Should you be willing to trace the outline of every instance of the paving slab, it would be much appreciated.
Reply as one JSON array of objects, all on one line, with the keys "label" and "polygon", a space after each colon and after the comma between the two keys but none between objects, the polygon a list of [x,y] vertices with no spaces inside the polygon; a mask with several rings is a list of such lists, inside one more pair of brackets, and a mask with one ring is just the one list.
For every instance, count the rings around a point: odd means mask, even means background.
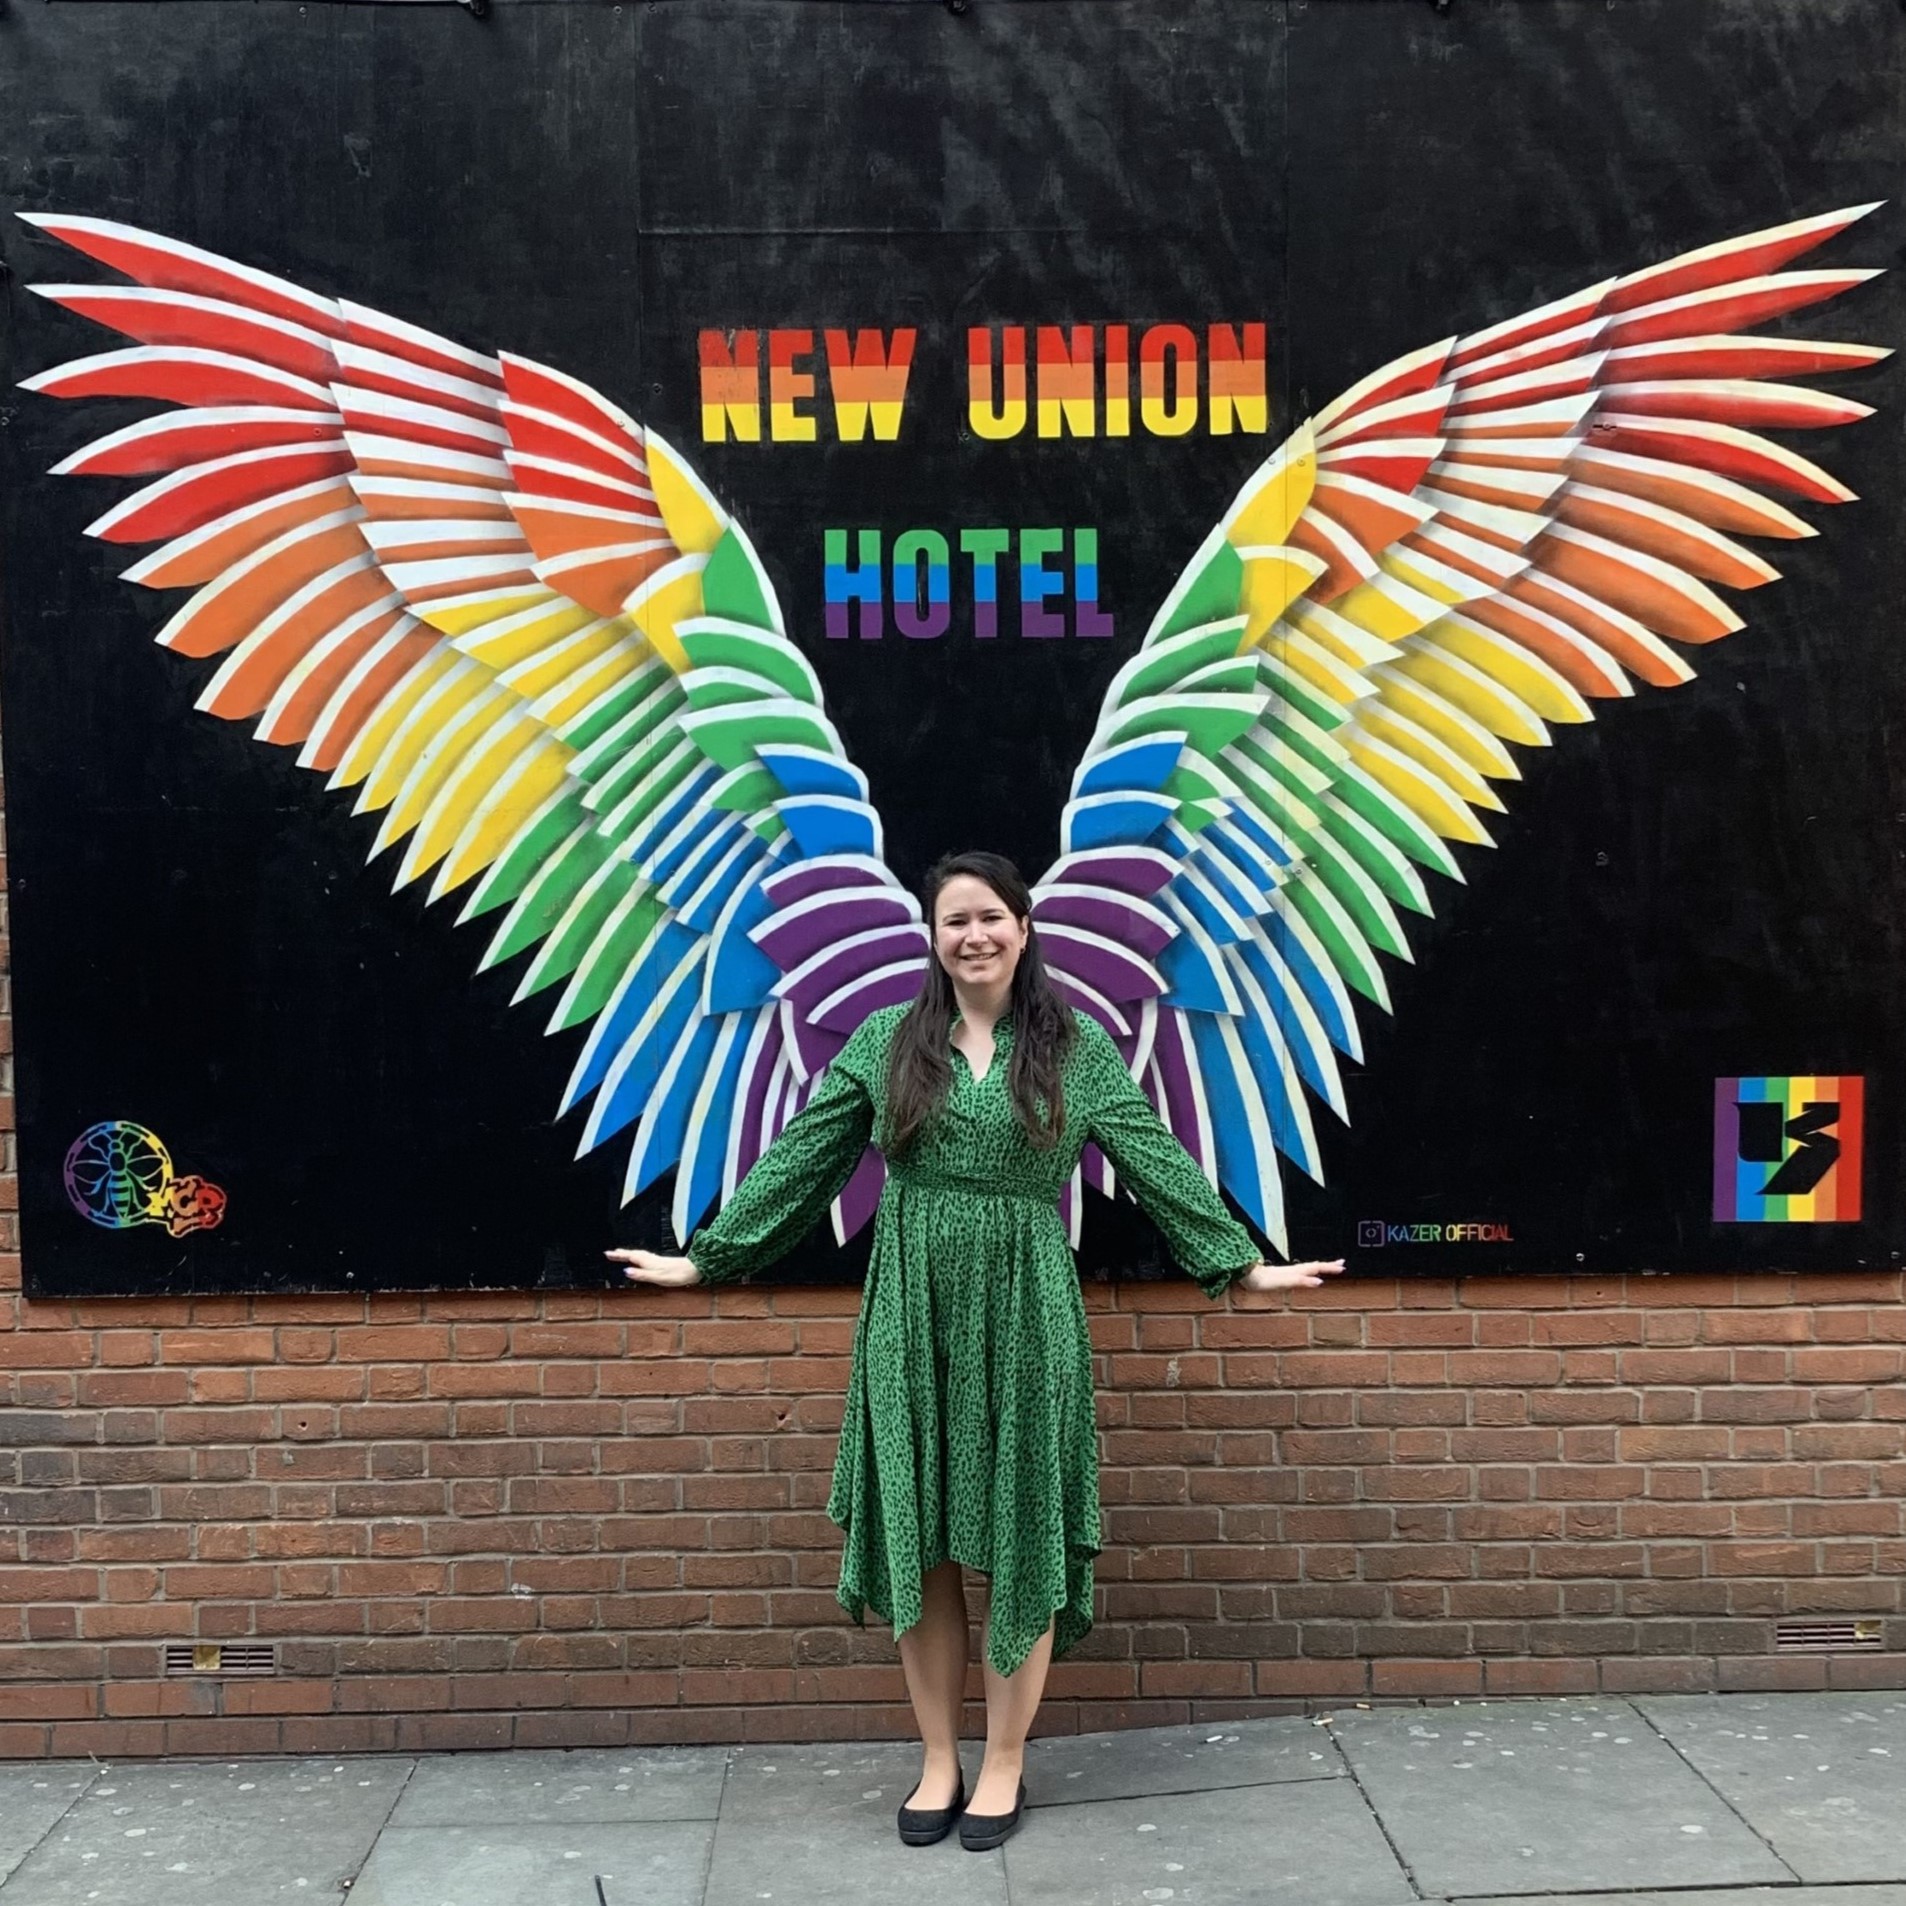
[{"label": "paving slab", "polygon": [[[1906,1887],[1894,1885],[1853,1885],[1841,1887],[1721,1888],[1691,1893],[1683,1891],[1592,1894],[1492,1896],[1486,1906],[1906,1906]],[[1485,1906],[1481,1900],[1454,1900],[1449,1906]]]},{"label": "paving slab", "polygon": [[[954,1836],[931,1848],[905,1848],[898,1840],[893,1816],[917,1782],[921,1755],[918,1743],[891,1743],[739,1749],[730,1765],[707,1883],[706,1906],[812,1906],[821,1901],[906,1901],[906,1906],[1007,1906],[1005,1868],[999,1851],[969,1855]],[[968,1749],[968,1778],[977,1772],[977,1744]]]},{"label": "paving slab", "polygon": [[1409,1883],[1352,1781],[1343,1779],[1293,1781],[1262,1786],[1032,1809],[1004,1851],[1013,1906],[1265,1906],[1265,1902],[1289,1902],[1289,1906],[1404,1906],[1415,1898]]},{"label": "paving slab", "polygon": [[48,1763],[0,1769],[0,1883],[4,1881],[80,1797],[99,1771],[96,1763]]},{"label": "paving slab", "polygon": [[1906,1696],[1886,1693],[1788,1693],[1777,1695],[1646,1697],[1637,1702],[1649,1719],[1806,1882],[1906,1881]]},{"label": "paving slab", "polygon": [[329,1760],[151,1764],[106,1767],[5,1883],[4,1906],[265,1906],[266,1902],[296,1900],[303,1906],[334,1906],[346,1897],[344,1882],[361,1866],[411,1769],[408,1759],[363,1758],[344,1762]]},{"label": "paving slab", "polygon": [[1158,1794],[1193,1792],[1287,1781],[1342,1777],[1348,1772],[1328,1728],[1301,1717],[1042,1738],[1027,1744],[1026,1777],[1029,1793],[1036,1803],[1047,1806]]},{"label": "paving slab", "polygon": [[699,1906],[714,1826],[707,1821],[575,1822],[527,1825],[506,1818],[481,1831],[465,1825],[387,1828],[349,1896],[351,1906],[599,1906],[599,1896],[613,1906]]},{"label": "paving slab", "polygon": [[1627,1701],[1584,1699],[1576,1701],[1461,1704],[1455,1707],[1338,1713],[1332,1731],[1421,1890],[1442,1897],[1780,1884],[1794,1876]]},{"label": "paving slab", "polygon": [[657,1820],[713,1820],[718,1811],[729,1756],[727,1750],[714,1749],[526,1750],[503,1754],[449,1754],[420,1757],[391,1819],[394,1827],[461,1825],[495,1827],[506,1821],[528,1825]]}]

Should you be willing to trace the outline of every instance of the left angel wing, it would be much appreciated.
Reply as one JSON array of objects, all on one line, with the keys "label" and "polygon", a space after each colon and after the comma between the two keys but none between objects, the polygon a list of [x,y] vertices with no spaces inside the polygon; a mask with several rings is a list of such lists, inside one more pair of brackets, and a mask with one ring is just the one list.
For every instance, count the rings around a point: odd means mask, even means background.
[{"label": "left angel wing", "polygon": [[[1760,431],[1841,425],[1871,414],[1865,405],[1784,380],[1861,368],[1888,350],[1747,332],[1853,288],[1876,273],[1783,268],[1875,208],[1865,205],[1744,236],[1617,278],[1467,337],[1445,340],[1381,368],[1301,426],[1251,478],[1178,580],[1136,654],[1113,679],[1064,812],[1060,856],[1035,889],[1035,921],[1057,985],[1105,1025],[1174,1133],[1280,1251],[1287,1249],[1279,1159],[1323,1181],[1311,1099],[1347,1118],[1339,1057],[1361,1058],[1355,998],[1390,1009],[1380,958],[1410,959],[1402,916],[1431,911],[1425,872],[1462,881],[1456,846],[1491,844],[1481,814],[1503,808],[1495,787],[1520,777],[1512,749],[1547,745],[1550,725],[1591,720],[1591,703],[1691,679],[1682,651],[1744,626],[1717,589],[1753,589],[1778,573],[1739,539],[1811,537],[1815,530],[1768,491],[1810,503],[1841,504],[1852,492]],[[1088,1149],[1081,1176],[1110,1194],[1111,1169]]]},{"label": "left angel wing", "polygon": [[[587,1029],[561,1110],[589,1101],[582,1151],[632,1127],[625,1199],[675,1170],[672,1216],[680,1236],[737,1183],[867,1013],[916,990],[926,945],[917,903],[884,866],[880,825],[750,541],[671,446],[575,378],[519,357],[481,353],[404,322],[153,234],[98,218],[35,216],[29,221],[132,282],[35,286],[40,294],[133,340],[26,380],[57,398],[137,397],[171,406],[68,456],[58,473],[145,479],[89,529],[108,544],[160,544],[125,574],[150,589],[192,589],[157,638],[181,656],[220,658],[197,705],[283,747],[382,819],[371,852],[396,851],[395,885],[428,878],[430,900],[465,893],[460,919],[496,918],[483,967],[527,955],[517,999],[559,988],[548,1030]],[[881,1181],[871,1152],[834,1211],[842,1236],[866,1219]]]}]

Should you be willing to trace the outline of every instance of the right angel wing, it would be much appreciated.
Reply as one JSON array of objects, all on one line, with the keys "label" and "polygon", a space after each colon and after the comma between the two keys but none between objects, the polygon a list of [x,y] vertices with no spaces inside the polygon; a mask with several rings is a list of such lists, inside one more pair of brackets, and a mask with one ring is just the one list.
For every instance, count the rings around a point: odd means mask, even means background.
[{"label": "right angel wing", "polygon": [[[1431,911],[1425,872],[1462,881],[1456,848],[1491,844],[1481,814],[1503,808],[1495,786],[1520,778],[1512,749],[1547,745],[1550,725],[1589,721],[1593,702],[1692,679],[1678,645],[1705,645],[1744,626],[1716,588],[1755,589],[1778,572],[1737,538],[1793,539],[1816,532],[1768,491],[1813,503],[1844,503],[1852,492],[1760,430],[1830,427],[1870,415],[1865,405],[1784,380],[1866,367],[1888,350],[1744,332],[1857,287],[1874,272],[1783,268],[1875,208],[1865,205],[1730,240],[1600,284],[1487,330],[1428,346],[1375,372],[1307,422],[1253,475],[1172,589],[1138,652],[1113,679],[1064,814],[1061,857],[1036,889],[1035,917],[1056,984],[1103,1021],[1177,1136],[1281,1251],[1286,1245],[1280,1159],[1322,1182],[1311,1099],[1348,1118],[1337,1055],[1361,1058],[1355,998],[1389,1010],[1381,958],[1410,959],[1402,918]],[[1110,1192],[1110,1167],[1088,1150],[1083,1180]]]},{"label": "right angel wing", "polygon": [[[880,824],[750,541],[676,451],[584,384],[524,358],[480,354],[417,327],[111,220],[33,215],[28,221],[133,282],[35,286],[46,297],[134,341],[29,378],[27,388],[63,398],[139,397],[174,406],[92,443],[57,466],[58,473],[147,479],[88,531],[109,544],[161,544],[125,573],[148,588],[194,590],[156,638],[184,656],[221,658],[197,705],[283,747],[383,819],[371,853],[399,848],[395,885],[430,876],[429,899],[468,890],[459,920],[496,916],[483,967],[528,954],[517,1000],[560,986],[548,1031],[588,1028],[561,1110],[589,1101],[581,1152],[633,1126],[624,1200],[675,1170],[672,1218],[681,1237],[736,1184],[868,1013],[914,994],[927,952],[918,904],[885,867]],[[871,1151],[834,1209],[839,1236],[859,1228],[879,1194],[879,1158]]]}]

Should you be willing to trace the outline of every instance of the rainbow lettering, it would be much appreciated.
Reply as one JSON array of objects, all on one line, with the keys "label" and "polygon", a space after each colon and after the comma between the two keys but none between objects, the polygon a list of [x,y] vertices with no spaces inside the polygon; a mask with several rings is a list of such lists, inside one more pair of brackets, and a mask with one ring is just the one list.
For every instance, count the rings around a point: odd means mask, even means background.
[{"label": "rainbow lettering", "polygon": [[[1016,551],[1017,584],[1006,599],[1018,598],[1020,636],[1033,639],[1111,637],[1115,618],[1099,604],[1099,548],[1096,528],[963,529],[957,537],[975,637],[988,640],[1000,634],[1000,561]],[[894,540],[890,563],[883,564],[881,531],[863,528],[851,533],[842,527],[824,530],[825,630],[831,640],[849,639],[851,603],[853,631],[863,642],[882,639],[890,599],[895,627],[903,637],[924,641],[946,635],[952,623],[955,568],[948,535],[931,528],[908,529]]]},{"label": "rainbow lettering", "polygon": [[[775,442],[814,442],[819,434],[815,332],[805,328],[775,328],[764,332],[702,329],[698,341],[703,442],[762,441],[762,338],[766,339],[768,437]],[[822,336],[835,436],[842,442],[878,441],[893,442],[899,437],[916,336],[913,328],[892,331],[827,329]]]},{"label": "rainbow lettering", "polygon": [[[1027,326],[975,326],[968,330],[968,427],[980,439],[996,441],[1020,436],[1031,418],[1038,437],[1128,437],[1132,430],[1132,327],[1126,324],[1037,326],[1029,355]],[[1266,325],[1209,323],[1203,341],[1189,324],[1164,322],[1146,327],[1138,337],[1138,410],[1142,428],[1152,436],[1175,437],[1191,433],[1203,418],[1211,435],[1269,431]]]}]

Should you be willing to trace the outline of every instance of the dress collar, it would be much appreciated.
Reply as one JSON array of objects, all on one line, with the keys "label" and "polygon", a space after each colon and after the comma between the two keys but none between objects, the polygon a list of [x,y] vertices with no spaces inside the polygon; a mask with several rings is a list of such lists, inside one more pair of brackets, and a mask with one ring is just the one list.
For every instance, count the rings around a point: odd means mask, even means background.
[{"label": "dress collar", "polygon": [[[996,1050],[1008,1047],[1013,1043],[1013,1018],[1010,1010],[994,1023],[993,1031]],[[948,1040],[950,1045],[954,1030],[963,1022],[964,1014],[955,1006],[950,1018],[948,1028]]]}]

